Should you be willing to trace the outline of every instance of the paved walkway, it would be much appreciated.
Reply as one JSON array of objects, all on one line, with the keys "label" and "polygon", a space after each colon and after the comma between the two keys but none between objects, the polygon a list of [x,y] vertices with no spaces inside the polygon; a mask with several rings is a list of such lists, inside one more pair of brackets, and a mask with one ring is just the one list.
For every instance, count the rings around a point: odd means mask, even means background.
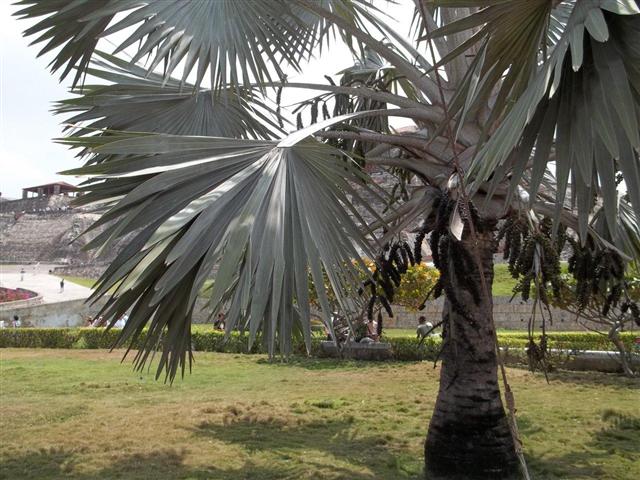
[{"label": "paved walkway", "polygon": [[15,272],[13,268],[4,268],[4,266],[0,266],[0,286],[8,288],[22,288],[34,291],[43,296],[43,303],[54,303],[72,300],[85,299],[91,294],[91,289],[66,281],[65,282],[64,291],[60,293],[60,282],[61,278],[47,273],[47,271],[35,273],[33,265],[25,268],[26,272],[22,281],[20,272]]}]

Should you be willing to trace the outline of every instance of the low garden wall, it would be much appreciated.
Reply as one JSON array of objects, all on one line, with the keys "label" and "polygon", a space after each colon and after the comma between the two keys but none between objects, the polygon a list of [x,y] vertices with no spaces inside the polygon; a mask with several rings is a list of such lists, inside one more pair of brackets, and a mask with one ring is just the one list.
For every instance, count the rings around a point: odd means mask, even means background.
[{"label": "low garden wall", "polygon": [[16,305],[6,304],[6,306],[0,305],[0,320],[4,320],[7,323],[13,319],[14,315],[18,315],[24,327],[74,327],[83,325],[86,317],[95,314],[98,310],[103,301],[93,306],[86,303],[84,299],[79,299],[61,302],[43,304],[39,302],[35,304],[21,305]]},{"label": "low garden wall", "polygon": [[14,288],[0,287],[0,304],[12,303],[18,301],[27,300],[35,297],[38,295],[37,292],[22,288]]},{"label": "low garden wall", "polygon": [[[532,303],[514,299],[511,303],[510,297],[493,297],[493,304],[494,322],[497,329],[520,330],[527,330],[532,308]],[[410,310],[402,306],[393,305],[394,318],[385,316],[383,320],[385,328],[415,328],[418,324],[418,318],[424,314],[428,321],[434,324],[441,320],[444,300],[441,298],[435,301],[429,301],[423,310]],[[587,330],[576,322],[576,316],[562,309],[551,308],[552,321],[546,323],[546,330],[551,331],[566,331]]]},{"label": "low garden wall", "polygon": [[[42,296],[36,292],[22,288],[12,289],[0,287],[0,316],[1,316],[0,320],[6,320],[2,312],[28,307],[42,303]],[[14,317],[12,314],[10,318]]]}]

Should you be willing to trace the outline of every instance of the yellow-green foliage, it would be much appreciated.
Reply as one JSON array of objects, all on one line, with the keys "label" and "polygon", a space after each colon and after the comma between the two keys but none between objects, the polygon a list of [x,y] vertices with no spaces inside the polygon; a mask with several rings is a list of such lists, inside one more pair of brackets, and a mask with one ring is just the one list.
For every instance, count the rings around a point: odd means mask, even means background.
[{"label": "yellow-green foliage", "polygon": [[430,267],[423,263],[409,267],[407,271],[402,277],[401,283],[395,294],[394,304],[402,305],[410,309],[417,310],[436,283],[439,277],[439,272],[435,267]]},{"label": "yellow-green foliage", "polygon": [[[439,278],[439,271],[434,267],[424,263],[416,265],[409,266],[406,273],[402,274],[402,279],[399,287],[395,289],[395,295],[393,303],[397,305],[401,305],[414,310],[418,309]],[[358,263],[354,262],[354,267],[358,274],[361,285],[368,279],[370,274]],[[311,303],[317,307],[319,306],[318,298],[314,288],[311,278],[309,278],[309,291]],[[335,304],[335,299],[327,276],[325,274],[324,283],[328,293],[329,301]],[[375,264],[369,260],[364,261],[371,273],[375,268]],[[364,291],[364,295],[368,297],[371,293],[367,287]],[[355,288],[351,294],[357,295]]]}]

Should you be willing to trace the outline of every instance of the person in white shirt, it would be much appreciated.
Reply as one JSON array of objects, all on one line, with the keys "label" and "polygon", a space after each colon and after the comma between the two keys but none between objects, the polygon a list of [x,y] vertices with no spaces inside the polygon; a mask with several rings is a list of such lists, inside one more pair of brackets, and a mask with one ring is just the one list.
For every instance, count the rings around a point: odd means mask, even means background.
[{"label": "person in white shirt", "polygon": [[420,316],[418,320],[419,324],[416,331],[417,333],[417,340],[421,340],[428,335],[433,329],[433,324],[426,321],[426,316]]},{"label": "person in white shirt", "polygon": [[128,320],[128,316],[125,314],[117,320],[114,326],[114,328],[123,329],[126,324],[126,323]]}]

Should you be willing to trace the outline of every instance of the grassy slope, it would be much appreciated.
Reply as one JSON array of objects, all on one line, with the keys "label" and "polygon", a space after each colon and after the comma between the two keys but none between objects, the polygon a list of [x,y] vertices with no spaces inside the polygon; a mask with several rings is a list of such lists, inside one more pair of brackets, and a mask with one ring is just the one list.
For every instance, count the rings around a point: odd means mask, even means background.
[{"label": "grassy slope", "polygon": [[[263,357],[198,353],[193,374],[169,387],[147,375],[133,374],[129,363],[120,364],[120,353],[108,354],[102,351],[36,350],[7,350],[1,354],[0,478],[45,479],[72,478],[85,480],[102,478],[153,479],[340,479],[359,480],[420,478],[423,437],[436,395],[438,370],[429,363],[339,363],[333,360],[301,360],[286,364],[268,364]],[[516,395],[521,434],[534,479],[640,479],[637,446],[640,442],[640,419],[637,408],[639,382],[611,375],[552,373],[549,385],[537,374],[511,369],[508,374]]]}]

